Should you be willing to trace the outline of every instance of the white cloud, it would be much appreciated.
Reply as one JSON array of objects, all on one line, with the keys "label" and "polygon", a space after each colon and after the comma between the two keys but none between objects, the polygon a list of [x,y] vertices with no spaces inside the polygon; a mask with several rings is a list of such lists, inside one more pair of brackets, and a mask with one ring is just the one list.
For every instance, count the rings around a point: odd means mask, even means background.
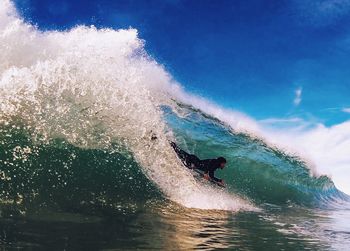
[{"label": "white cloud", "polygon": [[258,121],[261,123],[267,124],[282,123],[297,123],[303,121],[301,118],[295,117],[291,117],[293,118],[270,118]]},{"label": "white cloud", "polygon": [[348,108],[343,108],[342,111],[346,113],[350,113],[350,107]]},{"label": "white cloud", "polygon": [[295,92],[294,105],[297,106],[301,103],[302,99],[302,88],[300,87],[296,89]]},{"label": "white cloud", "polygon": [[314,128],[318,123],[318,121],[314,120],[310,120],[306,121],[302,118],[298,117],[289,117],[285,118],[270,118],[257,121],[261,127],[266,128],[270,128],[270,129],[274,128],[278,130],[282,128],[284,129],[288,129],[290,131],[297,131],[306,130],[312,128]]}]

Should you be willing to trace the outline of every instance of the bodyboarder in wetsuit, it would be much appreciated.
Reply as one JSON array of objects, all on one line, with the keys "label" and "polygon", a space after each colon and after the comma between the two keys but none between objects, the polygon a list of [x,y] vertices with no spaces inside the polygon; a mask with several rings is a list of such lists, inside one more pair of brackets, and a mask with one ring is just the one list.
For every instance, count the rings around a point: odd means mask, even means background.
[{"label": "bodyboarder in wetsuit", "polygon": [[173,142],[170,142],[171,145],[185,166],[191,169],[198,169],[202,171],[205,173],[204,177],[209,180],[210,179],[220,183],[223,185],[223,180],[215,177],[214,173],[218,168],[222,169],[224,168],[226,163],[226,159],[223,157],[219,157],[216,159],[209,159],[201,160],[196,156],[188,153],[181,149]]}]

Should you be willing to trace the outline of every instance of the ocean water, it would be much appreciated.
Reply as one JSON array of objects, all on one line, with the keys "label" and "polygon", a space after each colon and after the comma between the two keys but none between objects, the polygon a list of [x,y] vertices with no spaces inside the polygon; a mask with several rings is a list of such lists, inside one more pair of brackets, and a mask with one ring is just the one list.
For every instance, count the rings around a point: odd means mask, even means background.
[{"label": "ocean water", "polygon": [[[3,0],[0,7],[0,246],[2,250],[271,250],[350,250],[350,198],[336,187],[330,177],[313,174],[310,165],[300,157],[286,152],[253,132],[256,125],[239,113],[231,112],[228,120],[221,119],[222,110],[202,99],[185,92],[159,63],[148,56],[135,30],[117,30],[80,26],[68,31],[41,31],[20,19],[11,1]],[[219,188],[195,178],[184,168],[169,144],[169,140],[175,140],[182,148],[204,159],[224,155],[228,161],[227,168],[216,173],[228,184],[226,189]],[[154,134],[158,140],[150,140]]]}]

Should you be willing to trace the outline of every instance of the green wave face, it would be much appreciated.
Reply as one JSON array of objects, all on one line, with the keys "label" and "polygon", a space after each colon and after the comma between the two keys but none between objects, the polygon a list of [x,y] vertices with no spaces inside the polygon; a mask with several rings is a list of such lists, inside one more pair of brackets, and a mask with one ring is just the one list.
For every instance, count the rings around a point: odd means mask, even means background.
[{"label": "green wave face", "polygon": [[0,173],[1,177],[0,188],[0,198],[3,204],[14,205],[20,209],[39,209],[43,206],[65,211],[86,210],[91,214],[94,210],[133,207],[150,199],[161,198],[158,189],[145,176],[131,154],[119,146],[115,145],[105,149],[85,149],[74,146],[63,139],[56,139],[44,143],[39,140],[34,141],[30,132],[17,125],[3,125],[0,130]]},{"label": "green wave face", "polygon": [[235,132],[228,126],[213,118],[190,107],[181,105],[182,113],[187,114],[184,116],[178,116],[169,109],[164,108],[168,123],[174,132],[179,144],[186,150],[197,155],[200,159],[215,158],[219,156],[223,156],[229,161],[225,169],[216,171],[218,177],[222,177],[229,186],[233,193],[237,193],[252,200],[256,203],[271,203],[279,205],[283,205],[294,203],[310,206],[317,206],[326,207],[335,205],[339,201],[348,200],[348,197],[337,189],[331,179],[326,176],[315,177],[311,175],[306,163],[301,159],[297,157],[288,155],[276,148],[269,146],[261,140],[243,133]]}]

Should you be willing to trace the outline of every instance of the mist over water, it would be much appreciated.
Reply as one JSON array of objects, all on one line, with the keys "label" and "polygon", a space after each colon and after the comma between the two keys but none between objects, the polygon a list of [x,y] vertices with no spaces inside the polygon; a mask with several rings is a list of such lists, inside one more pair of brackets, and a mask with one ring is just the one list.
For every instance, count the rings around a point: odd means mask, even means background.
[{"label": "mist over water", "polygon": [[[320,236],[313,236],[317,241],[304,243],[302,237],[290,246],[318,248],[328,226],[299,226],[297,222],[302,224],[304,217],[319,217],[318,210],[348,210],[349,197],[336,188],[329,176],[313,176],[307,163],[297,156],[291,156],[276,147],[272,147],[258,137],[260,128],[252,119],[238,112],[226,113],[205,100],[186,93],[157,62],[148,56],[136,30],[97,29],[93,27],[79,26],[67,31],[41,31],[21,19],[10,1],[4,0],[0,6],[0,138],[0,209],[3,231],[11,234],[1,239],[5,247],[23,247],[12,240],[24,238],[8,221],[22,222],[24,230],[37,233],[40,248],[53,247],[42,239],[54,237],[40,231],[40,222],[54,223],[60,220],[69,233],[79,223],[89,224],[100,231],[107,225],[119,236],[122,231],[115,226],[125,218],[131,221],[125,224],[127,238],[135,235],[132,223],[140,229],[143,221],[147,227],[154,221],[157,226],[167,229],[164,238],[155,244],[158,248],[233,247],[256,247],[249,233],[240,236],[240,224],[233,221],[248,222],[248,226],[261,228],[262,236],[272,234],[281,245],[287,245],[288,239],[280,231],[295,236],[312,236],[312,228],[316,228]],[[217,174],[226,181],[228,189],[220,189],[195,178],[182,165],[169,144],[169,140],[175,140],[184,149],[204,159],[224,155],[228,160],[228,167]],[[152,248],[147,240],[158,235],[149,228],[144,231],[138,247]],[[205,219],[214,224],[205,227],[203,236],[192,236],[193,231],[202,232]],[[279,213],[288,207],[302,212],[284,215]],[[98,236],[95,244],[97,249],[105,241],[105,236]],[[219,239],[211,239],[210,234],[219,221],[219,226],[215,234]],[[124,242],[124,248],[137,247],[138,244]],[[340,239],[346,239],[348,233],[346,228],[342,233]],[[236,243],[233,238],[243,238],[241,243]],[[82,245],[69,243],[70,247],[82,247]],[[158,140],[150,140],[155,134]],[[326,241],[325,247],[333,246]]]}]

